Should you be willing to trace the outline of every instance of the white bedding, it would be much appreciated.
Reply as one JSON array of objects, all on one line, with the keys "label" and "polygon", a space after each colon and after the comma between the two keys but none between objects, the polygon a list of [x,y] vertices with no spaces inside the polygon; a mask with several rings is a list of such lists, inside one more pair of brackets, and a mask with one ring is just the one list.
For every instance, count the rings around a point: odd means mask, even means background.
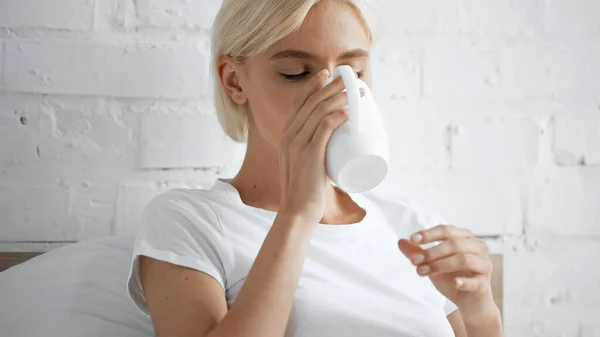
[{"label": "white bedding", "polygon": [[109,337],[143,337],[154,336],[154,332],[150,319],[138,311],[127,295],[126,284],[134,237],[114,237],[104,239],[82,242],[57,249],[0,273],[0,337],[92,337],[96,336]]}]

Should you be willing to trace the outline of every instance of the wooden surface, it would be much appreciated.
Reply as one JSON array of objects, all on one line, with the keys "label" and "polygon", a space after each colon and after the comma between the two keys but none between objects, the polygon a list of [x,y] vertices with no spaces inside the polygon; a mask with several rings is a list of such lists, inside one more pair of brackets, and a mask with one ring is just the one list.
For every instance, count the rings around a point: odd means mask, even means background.
[{"label": "wooden surface", "polygon": [[[503,260],[502,255],[492,255],[492,260],[494,264],[494,271],[492,275],[492,287],[496,303],[502,312],[503,304]],[[15,266],[41,254],[41,253],[0,253],[0,272],[5,270],[12,266]]]},{"label": "wooden surface", "polygon": [[4,253],[0,252],[0,272],[1,272],[13,266],[17,265],[26,261],[43,253],[23,252],[25,253]]},{"label": "wooden surface", "polygon": [[492,289],[494,296],[495,301],[501,312],[503,315],[503,255],[492,255],[491,258],[494,265],[494,270],[492,274]]}]

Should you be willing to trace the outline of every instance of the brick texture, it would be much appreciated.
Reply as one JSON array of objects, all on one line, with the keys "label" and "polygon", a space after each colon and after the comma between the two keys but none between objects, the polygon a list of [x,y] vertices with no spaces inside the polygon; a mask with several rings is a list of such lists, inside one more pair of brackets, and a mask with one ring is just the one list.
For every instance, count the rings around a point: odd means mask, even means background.
[{"label": "brick texture", "polygon": [[590,116],[567,117],[563,116],[556,117],[553,121],[554,127],[554,137],[553,148],[556,164],[560,166],[600,166],[600,113]]},{"label": "brick texture", "polygon": [[564,36],[584,36],[597,37],[600,33],[600,22],[597,15],[600,13],[600,2],[593,0],[576,0],[572,1],[558,0],[547,0],[546,18],[545,23],[547,31],[555,35]]},{"label": "brick texture", "polygon": [[[600,310],[600,289],[597,284],[600,277],[598,270],[588,266],[596,264],[600,245],[597,241],[583,240],[564,240],[548,239],[530,243],[527,247],[519,247],[506,253],[504,258],[505,290],[504,312],[506,336],[551,336],[596,337],[600,331],[597,322],[597,314]],[[507,280],[519,280],[512,282]]]},{"label": "brick texture", "polygon": [[194,1],[178,0],[140,0],[135,2],[135,16],[133,24],[137,28],[145,30],[155,29],[162,30],[191,30],[193,31],[210,29],[221,4],[221,1],[207,0]]},{"label": "brick texture", "polygon": [[216,115],[186,115],[182,116],[141,116],[140,139],[140,147],[141,167],[146,169],[211,167],[220,166],[225,166],[233,164],[232,160],[242,154],[239,150],[239,146],[227,137],[221,129]]},{"label": "brick texture", "polygon": [[425,97],[433,99],[570,99],[594,100],[600,98],[600,81],[596,81],[600,74],[600,44],[586,45],[576,49],[565,49],[560,45],[544,43],[535,46],[519,47],[505,46],[497,49],[459,48],[452,50],[428,50],[425,55],[423,81]]},{"label": "brick texture", "polygon": [[539,177],[535,184],[530,202],[531,208],[529,223],[531,227],[529,230],[534,233],[580,237],[600,237],[600,170],[584,167],[582,168],[566,168],[550,173],[544,177]]},{"label": "brick texture", "polygon": [[490,171],[505,170],[532,169],[538,164],[538,152],[540,129],[535,123],[525,120],[477,120],[450,126],[448,130],[451,141],[450,148],[452,155],[452,167],[457,169],[470,170],[474,169]]},{"label": "brick texture", "polygon": [[207,51],[200,50],[198,46],[157,46],[153,44],[145,45],[118,45],[83,42],[41,41],[9,41],[6,46],[4,64],[4,77],[3,86],[6,90],[31,93],[56,94],[90,95],[122,97],[198,98],[207,94]]},{"label": "brick texture", "polygon": [[54,187],[50,186],[27,187],[23,185],[9,186],[3,184],[0,188],[0,212],[3,216],[3,224],[0,228],[0,241],[35,241],[39,240],[50,241],[64,241],[76,238],[80,229],[76,218],[69,214],[69,191],[59,186]]},{"label": "brick texture", "polygon": [[47,0],[23,0],[15,1],[5,0],[0,5],[0,27],[17,28],[33,28],[57,30],[78,30],[83,31],[91,29],[94,21],[94,2],[86,0],[63,0],[59,1]]},{"label": "brick texture", "polygon": [[[479,235],[494,236],[493,249],[505,254],[505,324],[508,337],[554,336],[600,337],[597,258],[600,253],[600,19],[599,0],[384,0],[375,2],[382,24],[372,56],[373,88],[391,140],[390,176],[381,187],[439,210],[450,224],[469,228]],[[221,0],[0,0],[0,251],[49,250],[70,242],[106,236],[135,234],[144,205],[156,194],[174,187],[208,188],[217,177],[233,177],[242,162],[244,146],[228,140],[218,126],[209,80],[210,30]]]}]

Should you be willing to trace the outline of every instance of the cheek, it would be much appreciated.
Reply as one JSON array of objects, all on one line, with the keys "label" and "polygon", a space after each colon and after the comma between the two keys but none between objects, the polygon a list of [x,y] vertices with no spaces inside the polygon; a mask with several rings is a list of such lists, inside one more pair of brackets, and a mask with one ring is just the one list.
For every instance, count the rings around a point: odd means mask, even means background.
[{"label": "cheek", "polygon": [[255,126],[264,138],[274,143],[280,139],[291,115],[295,113],[293,105],[298,89],[296,85],[272,81],[264,81],[259,85],[255,86],[248,98],[254,119]]}]

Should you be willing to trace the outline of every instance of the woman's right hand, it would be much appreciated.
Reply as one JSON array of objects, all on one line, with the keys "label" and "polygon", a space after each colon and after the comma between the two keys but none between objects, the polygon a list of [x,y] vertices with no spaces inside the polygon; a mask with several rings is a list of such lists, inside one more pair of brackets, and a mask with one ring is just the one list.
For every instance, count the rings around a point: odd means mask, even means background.
[{"label": "woman's right hand", "polygon": [[325,157],[328,143],[334,130],[348,120],[349,116],[346,108],[348,101],[342,78],[338,78],[323,88],[323,86],[329,76],[329,72],[325,69],[310,79],[304,91],[300,94],[295,106],[295,112],[291,117],[278,145],[280,175],[282,190],[280,211],[295,216],[300,216],[308,222],[316,224],[322,219],[325,209],[327,189],[331,187],[326,172]]}]

